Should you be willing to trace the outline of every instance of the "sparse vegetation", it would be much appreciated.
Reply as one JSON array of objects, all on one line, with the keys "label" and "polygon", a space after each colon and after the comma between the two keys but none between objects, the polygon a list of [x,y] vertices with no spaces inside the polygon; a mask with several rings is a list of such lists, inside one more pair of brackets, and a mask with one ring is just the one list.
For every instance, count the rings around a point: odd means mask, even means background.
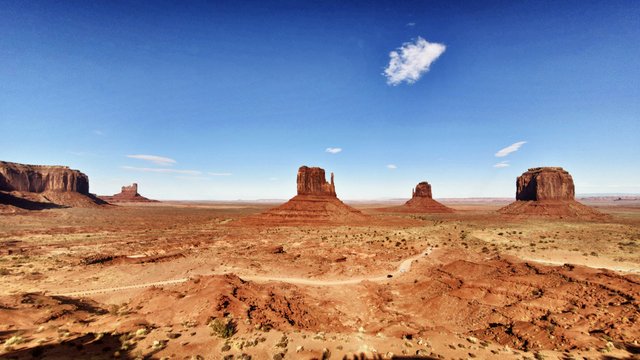
[{"label": "sparse vegetation", "polygon": [[230,318],[223,319],[215,318],[209,322],[208,326],[211,330],[213,335],[222,338],[231,338],[237,331],[236,327],[236,323]]}]

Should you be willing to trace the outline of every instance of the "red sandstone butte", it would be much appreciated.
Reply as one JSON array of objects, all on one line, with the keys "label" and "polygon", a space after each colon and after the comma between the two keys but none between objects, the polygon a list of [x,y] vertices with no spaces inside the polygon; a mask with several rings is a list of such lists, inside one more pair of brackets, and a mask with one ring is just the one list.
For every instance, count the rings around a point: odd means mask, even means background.
[{"label": "red sandstone butte", "polygon": [[381,209],[379,210],[395,212],[420,213],[452,213],[454,210],[432,199],[432,191],[431,186],[428,182],[424,181],[419,183],[418,183],[414,190],[412,188],[412,198],[403,205],[399,206]]},{"label": "red sandstone butte", "polygon": [[53,166],[31,165],[0,161],[0,204],[8,205],[26,209],[41,209],[68,206],[86,207],[105,203],[89,192],[89,180],[87,175],[77,170],[73,170],[66,166]]},{"label": "red sandstone butte", "polygon": [[575,189],[572,177],[568,172],[560,167],[538,167],[529,169],[516,179],[516,201],[498,210],[501,214],[512,215],[533,215],[557,217],[599,217],[603,215],[591,208],[575,201]]},{"label": "red sandstone butte", "polygon": [[311,167],[303,166],[299,168],[297,176],[297,195],[284,204],[269,210],[263,214],[259,215],[256,220],[272,222],[301,223],[334,222],[348,222],[362,220],[366,220],[368,217],[359,211],[345,204],[339,200],[336,194],[333,173],[331,175],[331,182],[327,182],[324,169],[317,167]]},{"label": "red sandstone butte", "polygon": [[100,196],[100,198],[106,201],[111,202],[157,202],[157,200],[152,200],[142,196],[138,192],[138,183],[134,183],[129,186],[121,186],[121,192],[112,196]]}]

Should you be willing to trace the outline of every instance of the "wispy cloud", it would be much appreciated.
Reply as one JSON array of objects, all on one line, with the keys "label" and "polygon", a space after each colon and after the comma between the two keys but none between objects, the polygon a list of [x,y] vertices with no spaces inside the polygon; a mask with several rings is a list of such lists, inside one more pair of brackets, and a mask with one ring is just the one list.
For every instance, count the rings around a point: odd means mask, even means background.
[{"label": "wispy cloud", "polygon": [[230,176],[233,174],[231,173],[223,173],[209,172],[208,174],[212,176]]},{"label": "wispy cloud", "polygon": [[338,147],[330,147],[326,148],[325,152],[333,154],[336,154],[342,152],[343,149]]},{"label": "wispy cloud", "polygon": [[493,165],[494,168],[505,168],[510,166],[509,161],[502,161]]},{"label": "wispy cloud", "polygon": [[165,157],[153,155],[126,155],[126,157],[131,158],[148,161],[161,166],[170,166],[176,163],[177,162],[173,159]]},{"label": "wispy cloud", "polygon": [[388,167],[386,168],[393,170],[397,169],[397,166],[394,164],[389,164],[385,166]]},{"label": "wispy cloud", "polygon": [[413,27],[417,24],[414,22],[410,22],[405,25],[408,27]]},{"label": "wispy cloud", "polygon": [[411,84],[416,82],[424,73],[428,72],[431,64],[445,51],[446,47],[444,44],[435,43],[431,43],[419,36],[416,41],[405,43],[399,49],[389,52],[390,60],[388,65],[383,74],[387,79],[387,83],[394,86],[404,82]]},{"label": "wispy cloud", "polygon": [[495,154],[496,157],[504,157],[510,154],[519,150],[521,146],[525,144],[527,142],[525,141],[521,141],[510,145],[500,150],[496,153]]},{"label": "wispy cloud", "polygon": [[166,173],[172,173],[190,175],[201,175],[202,173],[201,171],[191,170],[183,170],[167,168],[150,168],[140,167],[124,166],[121,168],[128,170],[139,171],[143,172]]},{"label": "wispy cloud", "polygon": [[100,136],[106,135],[105,134],[102,130],[96,129],[92,131],[93,133],[94,134]]}]

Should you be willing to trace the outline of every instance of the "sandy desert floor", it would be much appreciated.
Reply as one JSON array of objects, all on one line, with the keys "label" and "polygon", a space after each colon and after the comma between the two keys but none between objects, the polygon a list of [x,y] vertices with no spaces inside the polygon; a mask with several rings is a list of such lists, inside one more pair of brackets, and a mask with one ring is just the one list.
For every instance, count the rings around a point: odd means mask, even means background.
[{"label": "sandy desert floor", "polygon": [[592,203],[609,217],[595,221],[505,217],[495,213],[501,203],[458,202],[450,205],[457,213],[436,215],[394,214],[376,211],[377,204],[356,204],[372,218],[369,222],[345,225],[309,225],[287,226],[249,221],[272,204],[159,203],[87,209],[69,208],[0,215],[0,344],[0,358],[67,358],[274,359],[373,358],[520,359],[637,358],[640,351],[640,204],[605,202]]}]

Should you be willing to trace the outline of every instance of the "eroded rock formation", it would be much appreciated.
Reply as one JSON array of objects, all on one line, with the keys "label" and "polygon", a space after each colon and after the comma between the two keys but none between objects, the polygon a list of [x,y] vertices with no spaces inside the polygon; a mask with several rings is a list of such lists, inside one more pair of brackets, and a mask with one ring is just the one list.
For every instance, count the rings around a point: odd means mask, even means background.
[{"label": "eroded rock formation", "polygon": [[516,201],[500,209],[499,213],[510,215],[531,215],[557,217],[584,217],[588,218],[601,217],[601,213],[587,206],[575,201],[575,190],[572,177],[567,171],[560,167],[538,167],[529,169],[516,179]]},{"label": "eroded rock formation", "polygon": [[89,194],[89,181],[87,175],[77,170],[73,170],[66,166],[52,166],[30,165],[0,161],[0,190],[5,191],[14,191],[40,193],[48,191],[59,191],[76,192],[82,194]]},{"label": "eroded rock formation", "polygon": [[403,205],[389,208],[379,209],[383,211],[417,213],[449,213],[454,212],[452,209],[432,199],[432,191],[431,186],[428,182],[424,181],[416,185],[415,189],[412,189],[412,198]]},{"label": "eroded rock formation", "polygon": [[538,167],[536,168],[531,168],[526,172],[517,178],[516,185],[517,189],[516,194],[516,200],[529,201],[560,200],[575,200],[575,191],[572,176],[566,171],[560,167]]},{"label": "eroded rock formation", "polygon": [[126,186],[121,186],[121,192],[112,196],[100,196],[100,198],[106,201],[111,202],[156,202],[156,200],[152,200],[142,196],[138,192],[138,183],[133,183],[132,185]]},{"label": "eroded rock formation", "polygon": [[431,185],[427,182],[426,181],[418,183],[414,190],[413,188],[412,191],[412,198],[421,197],[423,197],[432,198],[432,194]]},{"label": "eroded rock formation", "polygon": [[105,203],[89,193],[89,180],[87,175],[77,170],[73,170],[66,166],[53,166],[31,165],[0,161],[0,203],[6,205],[23,209],[34,210],[68,206],[87,207]]},{"label": "eroded rock formation", "polygon": [[270,210],[252,219],[261,222],[309,223],[328,222],[350,222],[364,220],[369,218],[358,210],[347,205],[338,199],[335,189],[334,177],[332,172],[330,182],[326,182],[325,172],[322,168],[303,166],[299,168],[297,178],[297,195],[284,204]]},{"label": "eroded rock formation", "polygon": [[303,166],[299,168],[297,176],[297,195],[304,195],[331,196],[336,197],[333,172],[331,174],[331,181],[329,184],[326,180],[324,169],[317,167],[311,167]]}]

